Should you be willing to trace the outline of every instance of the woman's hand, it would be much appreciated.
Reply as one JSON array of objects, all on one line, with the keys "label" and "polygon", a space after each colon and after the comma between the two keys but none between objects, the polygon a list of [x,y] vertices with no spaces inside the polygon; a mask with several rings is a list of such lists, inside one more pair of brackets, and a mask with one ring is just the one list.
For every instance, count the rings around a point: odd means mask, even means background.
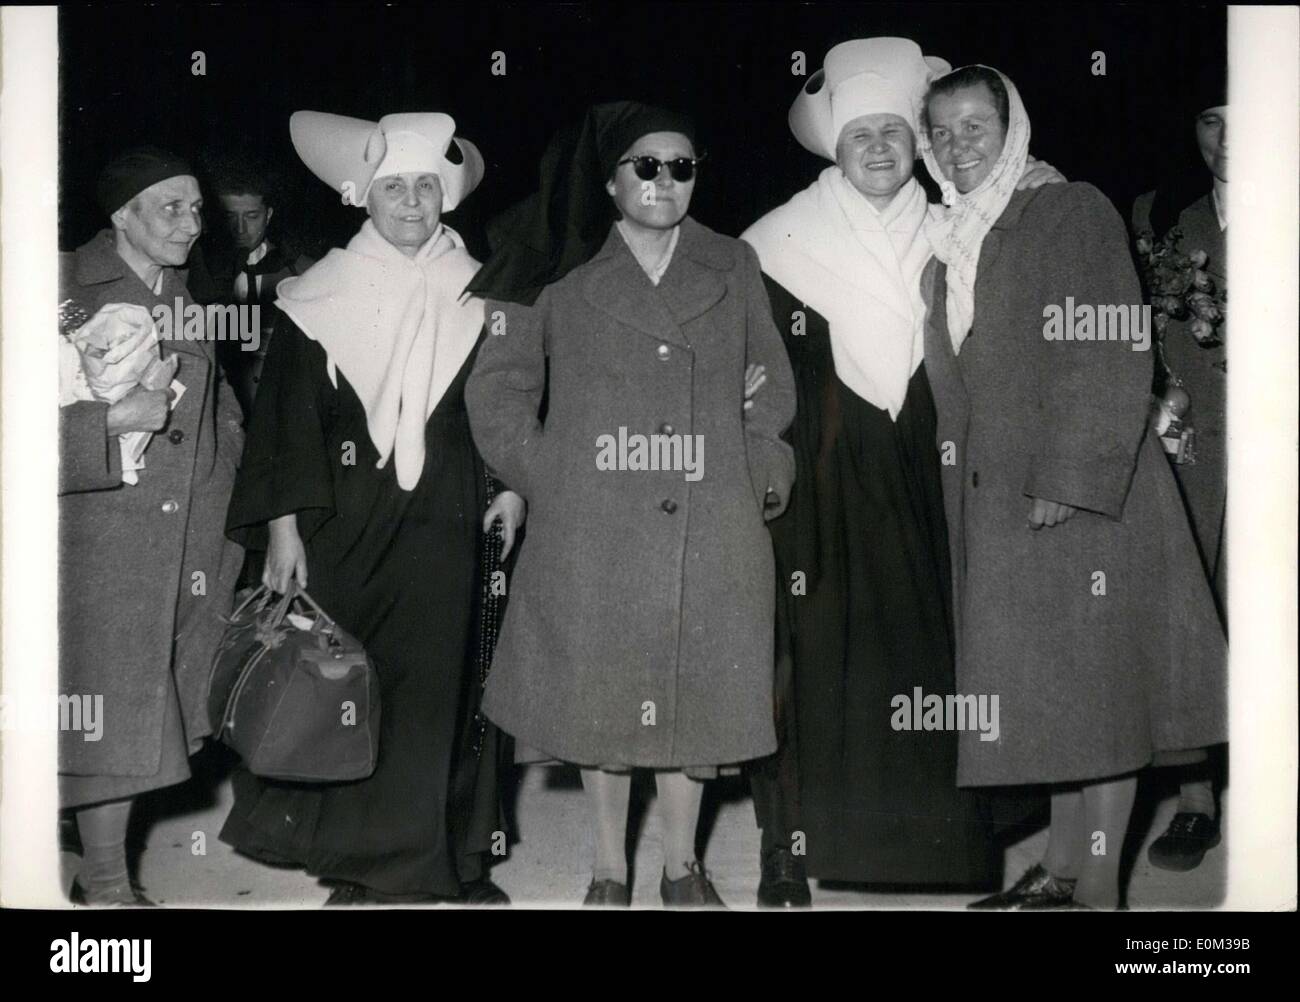
[{"label": "woman's hand", "polygon": [[1023,190],[1036,188],[1046,184],[1057,183],[1066,183],[1067,179],[1054,167],[1050,163],[1036,159],[1032,157],[1027,157],[1025,168],[1017,184],[1017,190]]},{"label": "woman's hand", "polygon": [[497,495],[485,514],[483,522],[483,532],[490,532],[493,523],[499,519],[502,527],[503,546],[500,560],[504,562],[513,548],[517,530],[523,525],[526,517],[526,503],[520,495],[512,491],[506,490]]},{"label": "woman's hand", "polygon": [[1053,527],[1069,520],[1076,513],[1077,508],[1064,504],[1040,498],[1033,498],[1033,504],[1029,517],[1029,523],[1032,529],[1037,530],[1044,526]]},{"label": "woman's hand", "polygon": [[296,514],[289,514],[273,520],[269,523],[269,542],[262,583],[276,593],[285,594],[291,580],[295,580],[301,589],[307,586],[307,564],[305,548],[296,526]]},{"label": "woman's hand", "polygon": [[766,380],[766,371],[764,366],[757,364],[751,364],[745,369],[744,392],[744,400],[743,409],[747,411],[753,407],[753,397]]}]

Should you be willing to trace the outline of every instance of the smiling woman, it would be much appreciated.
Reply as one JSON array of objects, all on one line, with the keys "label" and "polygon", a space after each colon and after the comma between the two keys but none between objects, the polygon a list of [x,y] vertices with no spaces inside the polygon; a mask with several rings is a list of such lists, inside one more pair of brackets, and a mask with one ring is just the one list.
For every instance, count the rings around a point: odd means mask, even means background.
[{"label": "smiling woman", "polygon": [[434,234],[439,224],[443,195],[442,187],[436,175],[428,173],[407,172],[385,176],[372,183],[367,203],[371,220],[383,238],[408,256],[413,256]]},{"label": "smiling woman", "polygon": [[1119,864],[1139,771],[1161,752],[1181,752],[1222,741],[1226,733],[1224,638],[1172,476],[1148,423],[1152,357],[1118,340],[1063,341],[1043,337],[1043,307],[1055,303],[1137,304],[1141,296],[1122,221],[1100,191],[1081,183],[1015,190],[1028,150],[1031,123],[1013,83],[995,70],[977,65],[957,71],[933,84],[927,104],[934,153],[925,160],[951,208],[928,227],[937,259],[922,280],[930,303],[924,348],[938,412],[938,441],[953,443],[953,462],[941,468],[953,561],[958,691],[1002,694],[1002,738],[987,744],[968,732],[958,742],[958,783],[973,788],[1052,783],[1051,831],[1044,858],[1006,891],[972,904],[979,909],[1116,908],[1122,899]]},{"label": "smiling woman", "polygon": [[477,604],[485,569],[483,529],[502,519],[506,552],[524,513],[519,496],[503,490],[489,507],[489,481],[471,439],[461,394],[482,334],[483,302],[460,294],[478,266],[440,217],[471,192],[482,176],[482,160],[445,114],[391,114],[377,123],[303,111],[291,119],[291,135],[304,164],[338,192],[359,193],[369,215],[349,244],[279,286],[281,320],[270,346],[227,523],[228,534],[251,549],[267,549],[264,583],[277,592],[308,584],[323,609],[363,643],[376,664],[382,705],[379,762],[372,776],[359,782],[315,787],[268,782],[241,771],[235,779],[235,804],[220,837],[251,856],[301,865],[333,886],[330,903],[458,899],[473,903],[504,903],[504,895],[485,878],[484,854],[501,828],[496,789],[495,730],[475,724],[479,693],[477,651],[490,658],[492,624]]},{"label": "smiling woman", "polygon": [[874,38],[837,44],[796,99],[789,118],[795,136],[807,149],[833,161],[809,187],[758,221],[742,235],[758,250],[776,325],[782,330],[796,378],[798,409],[792,432],[798,473],[789,509],[770,524],[778,566],[778,721],[781,749],[753,774],[755,805],[764,840],[759,905],[792,907],[811,902],[806,878],[936,885],[989,883],[996,877],[996,862],[976,798],[956,788],[954,732],[891,729],[895,700],[919,689],[942,699],[955,696],[945,533],[933,404],[922,358],[924,309],[918,280],[931,251],[924,230],[926,196],[913,176],[920,103],[929,79],[950,67],[905,38]]}]

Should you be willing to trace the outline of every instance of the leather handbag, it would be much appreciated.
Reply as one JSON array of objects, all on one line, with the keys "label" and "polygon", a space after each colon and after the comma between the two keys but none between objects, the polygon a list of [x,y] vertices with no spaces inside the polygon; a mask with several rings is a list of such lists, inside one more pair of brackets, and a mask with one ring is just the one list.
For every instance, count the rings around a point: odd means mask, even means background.
[{"label": "leather handbag", "polygon": [[[360,643],[330,618],[308,594],[291,582],[285,594],[273,603],[271,591],[263,585],[247,597],[233,613],[215,655],[209,679],[208,708],[213,736],[237,752],[254,776],[295,782],[326,783],[364,779],[374,772],[378,754],[380,698],[375,667]],[[300,601],[310,615],[290,615],[291,607]]]}]

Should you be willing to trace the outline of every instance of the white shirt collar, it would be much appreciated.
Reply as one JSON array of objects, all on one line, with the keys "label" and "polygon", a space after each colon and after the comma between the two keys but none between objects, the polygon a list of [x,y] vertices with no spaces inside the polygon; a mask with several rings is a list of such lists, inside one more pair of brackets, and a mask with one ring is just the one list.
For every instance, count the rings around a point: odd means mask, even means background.
[{"label": "white shirt collar", "polygon": [[657,286],[668,268],[676,248],[680,234],[680,225],[674,226],[671,234],[667,251],[657,265],[649,265],[638,256],[630,240],[624,227],[624,222],[620,219],[614,224],[653,285]]},{"label": "white shirt collar", "polygon": [[1212,200],[1221,231],[1226,231],[1228,224],[1224,208],[1221,204],[1217,189],[1212,189]]},{"label": "white shirt collar", "polygon": [[269,244],[267,240],[263,240],[260,244],[249,253],[247,260],[247,265],[254,265],[260,262],[266,256],[269,251]]}]

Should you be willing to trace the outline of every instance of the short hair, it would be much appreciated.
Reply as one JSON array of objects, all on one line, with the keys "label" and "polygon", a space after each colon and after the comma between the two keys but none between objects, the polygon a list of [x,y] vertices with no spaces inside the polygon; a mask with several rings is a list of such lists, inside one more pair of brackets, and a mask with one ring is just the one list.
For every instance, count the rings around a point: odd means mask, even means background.
[{"label": "short hair", "polygon": [[950,95],[960,89],[985,84],[991,92],[999,118],[1004,129],[1009,128],[1009,115],[1010,111],[1008,94],[999,73],[987,67],[975,65],[970,65],[958,69],[935,81],[931,84],[925,98],[923,114],[924,127],[928,133],[931,127],[928,112],[930,99],[938,95]]},{"label": "short hair", "polygon": [[272,181],[264,172],[249,167],[227,167],[213,172],[213,192],[218,198],[223,195],[249,195],[261,197],[266,205],[274,205],[274,187]]}]

